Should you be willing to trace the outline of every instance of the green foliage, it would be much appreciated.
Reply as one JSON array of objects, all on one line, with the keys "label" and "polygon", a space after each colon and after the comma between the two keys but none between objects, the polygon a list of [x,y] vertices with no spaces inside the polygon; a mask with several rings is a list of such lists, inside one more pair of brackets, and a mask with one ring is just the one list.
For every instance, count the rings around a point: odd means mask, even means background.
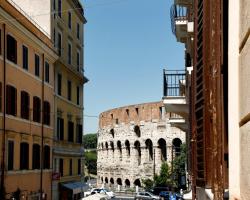
[{"label": "green foliage", "polygon": [[159,175],[155,175],[154,180],[156,188],[157,187],[170,187],[174,185],[173,181],[172,180],[171,172],[167,163],[164,162],[161,166],[160,174]]},{"label": "green foliage", "polygon": [[96,176],[97,172],[97,153],[96,151],[92,151],[90,152],[85,152],[84,157],[85,155],[85,164],[88,170],[88,173],[91,174],[95,174]]},{"label": "green foliage", "polygon": [[186,145],[184,144],[182,144],[181,147],[180,155],[176,157],[175,158],[173,161],[173,174],[174,180],[176,184],[179,187],[177,188],[181,188],[181,183],[180,185],[181,179],[181,177],[186,175],[185,169],[185,165],[187,157],[186,150]]},{"label": "green foliage", "polygon": [[144,189],[147,190],[151,189],[153,187],[154,183],[154,181],[148,178],[146,179],[142,179],[142,184],[144,185]]},{"label": "green foliage", "polygon": [[83,145],[85,149],[96,149],[97,147],[97,134],[87,134],[83,136]]}]

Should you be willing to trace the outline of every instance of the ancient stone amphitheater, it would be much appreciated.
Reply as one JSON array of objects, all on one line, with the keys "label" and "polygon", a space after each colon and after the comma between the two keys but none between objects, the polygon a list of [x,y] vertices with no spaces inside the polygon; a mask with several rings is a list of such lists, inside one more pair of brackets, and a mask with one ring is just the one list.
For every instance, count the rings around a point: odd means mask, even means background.
[{"label": "ancient stone amphitheater", "polygon": [[98,144],[97,175],[97,186],[105,185],[105,187],[110,187],[119,189],[133,187],[137,186],[141,187],[142,183],[142,179],[148,178],[153,179],[154,174],[159,173],[162,162],[167,162],[171,164],[173,158],[179,153],[181,144],[185,142],[185,133],[180,130],[180,129],[170,126],[169,121],[170,113],[166,114],[162,102],[155,102],[153,103],[149,103],[127,106],[106,111],[100,114],[99,119]]}]

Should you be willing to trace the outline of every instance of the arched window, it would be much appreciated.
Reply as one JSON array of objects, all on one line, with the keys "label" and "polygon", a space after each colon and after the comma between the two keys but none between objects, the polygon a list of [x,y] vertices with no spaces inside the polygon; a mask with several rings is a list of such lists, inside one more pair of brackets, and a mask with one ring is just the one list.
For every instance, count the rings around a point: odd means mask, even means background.
[{"label": "arched window", "polygon": [[127,150],[127,155],[130,156],[130,143],[127,139],[125,142],[126,152]]},{"label": "arched window", "polygon": [[174,138],[172,142],[173,148],[174,154],[175,152],[175,156],[179,156],[180,155],[181,147],[182,142],[181,141],[179,138]]},{"label": "arched window", "polygon": [[50,103],[48,101],[44,101],[43,106],[43,121],[45,125],[50,125],[50,109],[51,111],[50,107]]},{"label": "arched window", "polygon": [[113,127],[110,131],[110,133],[114,139],[114,131]]},{"label": "arched window", "polygon": [[113,184],[114,184],[114,179],[112,178],[110,178],[110,183]]},{"label": "arched window", "polygon": [[137,186],[141,187],[141,183],[139,179],[137,179],[134,181],[134,185]]},{"label": "arched window", "polygon": [[32,154],[33,152],[32,158],[33,156],[32,162],[33,160],[32,165],[32,169],[40,169],[40,145],[38,144],[33,144],[33,150]]},{"label": "arched window", "polygon": [[108,183],[108,178],[106,176],[105,181],[105,183]]},{"label": "arched window", "polygon": [[127,178],[125,181],[125,183],[126,187],[130,187],[130,182]]},{"label": "arched window", "polygon": [[15,87],[8,85],[6,87],[6,113],[10,115],[16,116],[17,112],[17,91]]},{"label": "arched window", "polygon": [[147,151],[148,151],[149,159],[150,161],[153,160],[153,144],[151,140],[149,139],[148,138],[145,142]]},{"label": "arched window", "polygon": [[112,150],[114,153],[114,144],[111,140],[110,145]]},{"label": "arched window", "polygon": [[138,165],[142,164],[141,163],[141,151],[140,142],[139,141],[135,141],[134,146],[134,147],[137,151],[137,153]]},{"label": "arched window", "polygon": [[162,161],[166,161],[167,157],[166,148],[166,141],[162,138],[161,137],[158,141],[158,147],[160,148],[161,152],[161,159]]},{"label": "arched window", "polygon": [[50,169],[50,147],[47,145],[45,145],[44,148],[44,169]]},{"label": "arched window", "polygon": [[117,178],[117,183],[118,185],[122,185],[122,181],[121,178]]},{"label": "arched window", "polygon": [[137,125],[134,127],[134,131],[139,138],[141,135],[140,127]]}]

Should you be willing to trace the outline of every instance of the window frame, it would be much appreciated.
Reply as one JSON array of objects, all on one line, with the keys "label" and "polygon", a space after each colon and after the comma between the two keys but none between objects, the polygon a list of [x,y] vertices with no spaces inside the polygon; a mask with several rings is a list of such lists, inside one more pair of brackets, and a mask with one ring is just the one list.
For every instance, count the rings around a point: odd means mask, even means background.
[{"label": "window frame", "polygon": [[23,61],[22,59],[23,65],[22,67],[24,67],[22,68],[28,71],[29,65],[29,57],[28,59],[29,55],[28,57],[29,51],[27,46],[23,44],[22,47],[22,57]]},{"label": "window frame", "polygon": [[40,56],[39,55],[35,53],[35,57],[34,55],[35,61],[35,76],[40,77]]}]

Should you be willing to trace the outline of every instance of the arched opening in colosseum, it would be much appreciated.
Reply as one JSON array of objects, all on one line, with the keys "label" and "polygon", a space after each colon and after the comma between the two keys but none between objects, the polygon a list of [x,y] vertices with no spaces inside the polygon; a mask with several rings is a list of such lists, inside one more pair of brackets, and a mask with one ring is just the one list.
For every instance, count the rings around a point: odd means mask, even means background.
[{"label": "arched opening in colosseum", "polygon": [[134,181],[134,185],[140,187],[141,187],[141,183],[139,179],[137,179]]},{"label": "arched opening in colosseum", "polygon": [[101,177],[101,183],[103,183],[103,177]]},{"label": "arched opening in colosseum", "polygon": [[146,148],[148,152],[148,157],[149,161],[152,161],[153,159],[153,144],[151,140],[149,139],[148,138],[145,142]]},{"label": "arched opening in colosseum", "polygon": [[111,140],[110,145],[112,150],[114,153],[114,144]]},{"label": "arched opening in colosseum", "polygon": [[102,142],[101,145],[102,149],[104,149],[104,146]]},{"label": "arched opening in colosseum", "polygon": [[134,127],[134,131],[139,138],[141,135],[140,127],[137,125]]},{"label": "arched opening in colosseum", "polygon": [[119,157],[121,161],[122,159],[122,150],[121,141],[117,141],[117,146],[119,153]]},{"label": "arched opening in colosseum", "polygon": [[114,179],[112,178],[110,178],[110,184],[114,185],[112,184],[114,184]]},{"label": "arched opening in colosseum", "polygon": [[121,178],[117,178],[117,183],[118,185],[122,185],[122,181]]},{"label": "arched opening in colosseum", "polygon": [[127,139],[125,142],[126,151],[128,156],[130,156],[130,143]]},{"label": "arched opening in colosseum", "polygon": [[178,138],[174,138],[172,142],[173,148],[173,153],[176,155],[174,156],[179,156],[180,154],[182,141]]},{"label": "arched opening in colosseum", "polygon": [[106,150],[108,150],[108,142],[105,143]]},{"label": "arched opening in colosseum", "polygon": [[125,185],[126,187],[130,187],[130,182],[127,178],[125,181]]},{"label": "arched opening in colosseum", "polygon": [[161,159],[162,161],[166,161],[167,157],[166,154],[167,156],[166,147],[166,141],[162,138],[161,137],[158,141],[158,147],[160,148],[161,154]]},{"label": "arched opening in colosseum", "polygon": [[110,131],[110,133],[114,139],[114,131],[113,127]]},{"label": "arched opening in colosseum", "polygon": [[106,176],[105,181],[105,183],[108,183],[108,178]]},{"label": "arched opening in colosseum", "polygon": [[138,165],[142,164],[141,163],[141,151],[140,142],[139,141],[135,141],[134,146],[136,150],[136,156],[138,161]]}]

